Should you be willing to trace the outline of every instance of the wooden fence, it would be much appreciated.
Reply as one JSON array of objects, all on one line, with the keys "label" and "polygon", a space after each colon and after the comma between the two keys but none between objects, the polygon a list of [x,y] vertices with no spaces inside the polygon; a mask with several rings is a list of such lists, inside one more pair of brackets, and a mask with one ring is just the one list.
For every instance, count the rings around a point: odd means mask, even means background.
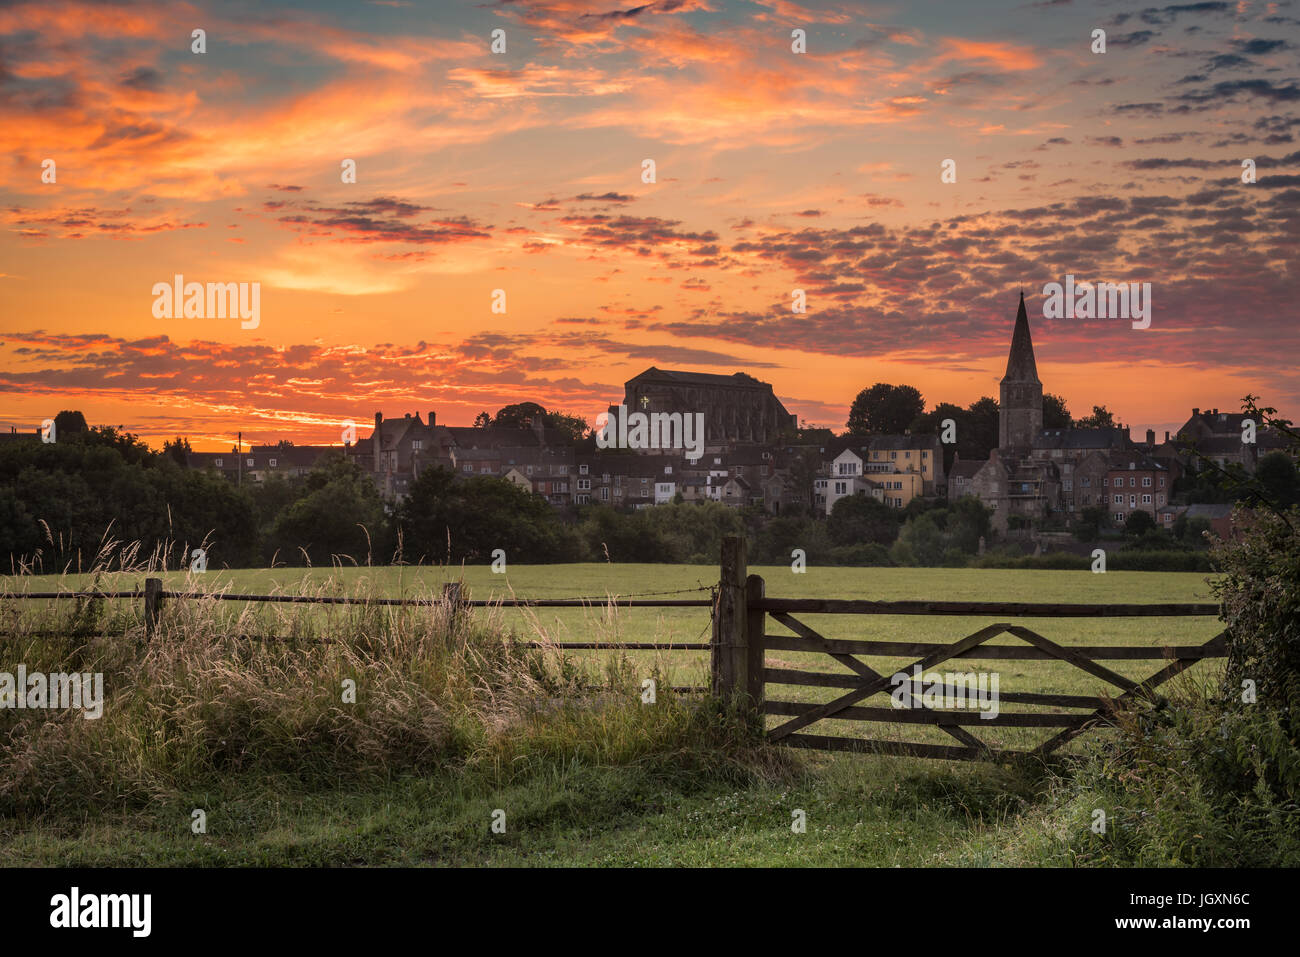
[{"label": "wooden fence", "polygon": [[[747,574],[745,540],[732,536],[724,542],[714,625],[713,684],[715,693],[739,703],[764,722],[769,714],[789,719],[765,730],[766,740],[790,746],[825,750],[870,752],[961,760],[1004,758],[1014,754],[1047,755],[1086,730],[1106,721],[1115,710],[1138,698],[1156,699],[1153,689],[1200,660],[1225,656],[1223,632],[1203,644],[1183,646],[1082,646],[1058,644],[1032,630],[1000,618],[1056,618],[1219,617],[1217,604],[1088,604],[766,598],[764,579]],[[1079,669],[1119,690],[1114,697],[1023,692],[998,693],[999,703],[1083,709],[1083,712],[1002,712],[991,718],[974,710],[942,710],[920,706],[916,694],[903,690],[908,707],[861,707],[860,702],[911,684],[892,677],[926,671],[943,661],[962,659],[1055,660]],[[830,639],[796,617],[795,613],[833,615],[991,616],[995,621],[951,643]],[[959,743],[952,746],[803,733],[809,726],[826,719],[936,726]],[[1029,752],[994,749],[974,736],[969,727],[1060,728],[1057,733]],[[766,667],[765,653],[770,650],[824,653],[848,670],[836,673]],[[824,704],[770,699],[765,694],[768,685],[815,686],[848,690]],[[1100,664],[1098,660],[1161,660],[1165,665],[1145,680],[1134,681]],[[917,657],[905,667],[880,673],[858,657]],[[987,645],[988,640],[1006,633],[1021,640],[1019,645]],[[767,634],[769,618],[793,632],[789,635]],[[944,683],[939,690],[955,697],[966,690]]]},{"label": "wooden fence", "polygon": [[[441,599],[261,595],[166,591],[160,578],[147,578],[142,591],[14,593],[0,597],[14,599],[106,598],[141,600],[145,637],[155,636],[165,602],[198,599],[226,601],[389,606],[447,606],[453,617],[475,607],[577,608],[602,606],[711,609],[712,636],[709,642],[520,642],[522,646],[568,650],[710,651],[711,688],[676,687],[678,692],[709,691],[745,709],[762,723],[769,714],[789,719],[763,731],[768,741],[795,747],[967,760],[997,758],[1026,753],[1045,755],[1108,718],[1120,707],[1138,698],[1157,699],[1152,690],[1200,660],[1225,656],[1223,632],[1199,646],[1083,646],[1058,644],[1028,628],[1001,618],[1061,618],[1218,617],[1216,604],[1090,604],[768,598],[763,578],[747,573],[745,539],[730,535],[723,542],[719,582],[709,599],[662,598],[464,599],[460,583],[446,583]],[[1072,712],[1004,712],[990,718],[974,711],[916,707],[916,696],[906,692],[910,707],[866,707],[859,704],[879,694],[889,694],[894,675],[959,659],[1058,660],[1119,689],[1114,697],[1027,692],[999,693],[1000,703],[1077,709]],[[995,617],[995,621],[949,644],[923,642],[831,639],[805,623],[795,614]],[[936,726],[958,742],[956,746],[806,734],[805,729],[823,719]],[[967,729],[988,726],[1061,729],[1029,753],[992,749]],[[768,650],[824,653],[848,670],[838,673],[766,667]],[[827,702],[815,703],[768,699],[769,684],[844,689],[843,693]],[[1165,665],[1145,680],[1134,681],[1098,663],[1102,660],[1161,660]],[[903,668],[879,673],[859,658],[917,656]],[[1021,640],[1019,645],[988,645],[987,641],[1005,633]],[[769,619],[785,627],[791,634],[767,634]],[[960,691],[945,684],[943,693]],[[239,636],[277,640],[275,636]]]},{"label": "wooden fence", "polygon": [[[463,597],[462,582],[445,582],[441,598],[394,598],[236,594],[217,592],[167,591],[161,578],[145,578],[143,590],[105,592],[77,591],[55,592],[17,592],[0,595],[0,599],[41,600],[78,599],[119,599],[140,601],[145,639],[153,639],[158,633],[161,614],[166,602],[199,599],[213,601],[326,605],[399,606],[430,608],[440,606],[446,608],[453,622],[469,609],[507,607],[532,608],[585,608],[609,606],[635,608],[714,608],[716,598],[684,599],[625,597],[579,597],[555,599],[504,598],[470,599]],[[561,642],[525,640],[514,642],[519,647],[564,650],[677,651],[710,651],[713,642],[632,642],[586,641]],[[232,637],[264,641],[303,641],[283,636],[240,634]],[[668,689],[680,693],[707,692],[709,687],[673,686]],[[35,636],[51,635],[55,632],[23,632]],[[334,643],[329,639],[314,639],[326,643]]]}]

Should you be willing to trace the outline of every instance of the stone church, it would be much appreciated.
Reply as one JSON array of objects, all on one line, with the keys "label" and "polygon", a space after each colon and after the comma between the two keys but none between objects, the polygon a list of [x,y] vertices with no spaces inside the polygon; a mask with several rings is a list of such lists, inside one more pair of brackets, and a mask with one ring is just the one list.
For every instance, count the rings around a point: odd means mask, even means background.
[{"label": "stone church", "polygon": [[1021,293],[1006,370],[1000,384],[999,441],[988,460],[977,467],[964,462],[953,472],[969,477],[962,494],[972,494],[993,510],[992,521],[994,528],[1005,533],[1016,515],[1024,523],[1038,524],[1055,516],[1065,520],[1078,514],[1085,508],[1109,505],[1108,480],[1115,454],[1134,449],[1125,428],[1076,429],[1043,429],[1043,385],[1038,376],[1024,298]]},{"label": "stone church", "polygon": [[[629,412],[703,414],[706,447],[709,452],[748,445],[772,445],[792,436],[797,424],[796,417],[787,411],[775,394],[771,385],[745,373],[727,375],[668,370],[651,367],[625,383],[624,405]],[[617,415],[617,408],[610,408],[611,415]]]}]

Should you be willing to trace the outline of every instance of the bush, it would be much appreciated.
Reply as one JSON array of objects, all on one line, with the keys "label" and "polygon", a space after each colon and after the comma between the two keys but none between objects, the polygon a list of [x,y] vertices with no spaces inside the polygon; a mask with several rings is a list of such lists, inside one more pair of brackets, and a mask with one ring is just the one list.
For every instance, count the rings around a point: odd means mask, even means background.
[{"label": "bush", "polygon": [[1212,588],[1223,605],[1222,616],[1227,625],[1228,642],[1227,693],[1239,696],[1243,680],[1255,680],[1260,701],[1278,707],[1291,707],[1300,695],[1300,508],[1292,508],[1284,513],[1256,513],[1246,528],[1240,528],[1240,512],[1234,522],[1240,533],[1238,538],[1217,544],[1212,553],[1225,574]]},{"label": "bush", "polygon": [[[1268,708],[1223,703],[1195,688],[1169,708],[1122,713],[1118,738],[1097,743],[1088,761],[1069,783],[1067,842],[1072,863],[1096,866],[1295,866],[1300,863],[1300,831],[1295,825],[1300,797],[1300,752],[1294,719]],[[1108,826],[1104,835],[1093,834],[1087,824],[1097,807],[1107,812]]]}]

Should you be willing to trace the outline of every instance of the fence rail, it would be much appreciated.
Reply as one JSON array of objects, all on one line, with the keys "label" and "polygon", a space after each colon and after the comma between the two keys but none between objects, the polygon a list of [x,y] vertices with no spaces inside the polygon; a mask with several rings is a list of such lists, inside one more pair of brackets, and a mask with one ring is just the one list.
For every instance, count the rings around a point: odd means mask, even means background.
[{"label": "fence rail", "polygon": [[[707,690],[738,704],[761,721],[772,715],[786,720],[764,731],[767,740],[793,747],[965,760],[999,758],[1026,753],[994,748],[966,730],[973,727],[1052,728],[1059,732],[1029,753],[1046,755],[1081,733],[1111,719],[1116,709],[1139,699],[1159,700],[1153,689],[1197,662],[1226,655],[1224,632],[1200,645],[1060,645],[1026,626],[1002,619],[1163,618],[1218,617],[1217,603],[1113,603],[1109,604],[780,598],[766,596],[763,578],[747,574],[745,541],[731,535],[724,540],[718,582],[709,598],[665,598],[682,592],[646,593],[650,596],[467,599],[459,582],[445,583],[442,595],[416,598],[242,594],[164,590],[161,578],[146,578],[143,590],[12,593],[0,598],[31,599],[97,598],[142,600],[146,636],[155,636],[164,602],[193,600],[391,607],[448,607],[453,617],[470,608],[586,608],[606,606],[625,608],[710,608],[712,635],[709,642],[520,641],[522,647],[569,650],[710,651],[710,689],[681,687],[679,691]],[[1119,689],[1117,696],[1021,691],[999,692],[998,702],[1041,707],[1079,709],[1083,712],[1002,712],[991,718],[969,711],[914,706],[924,698],[904,679],[906,708],[871,707],[867,700],[900,684],[861,660],[863,656],[914,659],[894,675],[926,670],[948,660],[1058,661]],[[796,616],[807,615],[941,616],[996,619],[953,643],[829,638]],[[804,729],[825,719],[938,728],[958,742],[956,746],[811,734]],[[766,666],[766,651],[823,653],[848,671],[838,673]],[[843,693],[826,702],[766,700],[767,685],[838,689]],[[1164,660],[1165,666],[1143,681],[1134,681],[1097,662]],[[946,696],[963,690],[945,680],[935,689]],[[791,634],[768,633],[768,618],[786,628]],[[297,640],[270,636],[240,635],[251,640]],[[1015,643],[990,645],[990,640],[1006,635]]]},{"label": "fence rail", "polygon": [[[1067,603],[768,598],[762,577],[747,574],[744,540],[733,536],[724,541],[714,639],[714,689],[717,694],[737,700],[765,725],[767,715],[788,719],[763,730],[768,741],[799,748],[961,760],[1001,759],[1017,755],[1045,756],[1087,730],[1111,720],[1115,711],[1139,699],[1158,701],[1153,689],[1197,662],[1226,655],[1224,632],[1202,644],[1160,646],[1059,644],[1029,628],[1004,619],[1139,618],[1219,617],[1217,603]],[[1026,691],[999,692],[998,703],[1085,710],[999,712],[995,716],[959,707],[931,707],[916,684],[917,669],[944,702],[963,701],[971,686],[951,684],[957,676],[940,674],[937,684],[924,673],[943,662],[963,659],[1061,662],[1119,690],[1115,697]],[[995,621],[951,643],[828,638],[801,618],[807,614],[991,618]],[[950,745],[811,734],[805,730],[822,720],[936,727],[958,742]],[[968,728],[1051,728],[1058,732],[1029,752],[992,747]],[[847,671],[838,673],[766,666],[768,651],[824,653]],[[842,693],[826,702],[767,700],[767,685],[841,689]],[[1129,679],[1098,661],[1166,661],[1164,667],[1141,682]],[[903,668],[878,671],[860,658],[913,659]],[[866,702],[883,693],[905,706],[871,707]],[[789,630],[790,634],[772,634],[767,631],[768,618]],[[1013,644],[989,644],[1003,635],[1015,640]]]}]

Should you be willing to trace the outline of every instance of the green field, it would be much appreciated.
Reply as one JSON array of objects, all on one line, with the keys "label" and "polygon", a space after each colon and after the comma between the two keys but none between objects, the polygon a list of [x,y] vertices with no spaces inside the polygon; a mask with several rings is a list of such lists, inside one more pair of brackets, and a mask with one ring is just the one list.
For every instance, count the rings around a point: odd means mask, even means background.
[{"label": "green field", "polygon": [[[153,808],[126,807],[74,821],[58,816],[0,820],[0,852],[16,863],[455,864],[833,864],[1088,863],[1077,842],[1087,833],[1087,808],[1053,803],[1047,778],[995,766],[876,756],[826,755],[770,747],[739,770],[722,755],[647,754],[606,758],[598,740],[569,750],[559,741],[543,761],[426,777],[403,775],[385,783],[304,789],[287,780],[221,781],[161,795]],[[519,638],[555,641],[707,641],[709,609],[613,608],[604,599],[661,593],[663,597],[706,597],[718,573],[714,566],[590,565],[516,567],[496,576],[487,567],[223,571],[165,575],[168,590],[425,597],[441,593],[443,582],[460,580],[471,599],[592,597],[592,606],[578,609],[479,609],[472,614]],[[1072,602],[1213,602],[1206,577],[1198,574],[947,569],[826,568],[795,575],[786,567],[750,568],[765,578],[769,597]],[[1060,644],[1195,644],[1218,634],[1215,618],[1017,620]],[[981,617],[799,616],[828,637],[951,642],[992,622]],[[1000,690],[1097,694],[1105,683],[1061,662],[964,660],[941,669],[1000,671]],[[576,652],[575,658],[596,675],[622,657],[635,675],[661,674],[672,684],[707,684],[707,652]],[[309,620],[318,628],[347,626],[345,606],[222,604],[237,632],[283,634]],[[816,732],[952,744],[939,729],[842,721],[815,725]],[[843,667],[822,653],[768,652],[768,666],[843,672]],[[1052,733],[1046,729],[975,729],[993,746],[1029,747]],[[7,578],[9,592],[83,588],[88,578]],[[840,690],[769,685],[767,697],[793,701],[826,701]],[[186,828],[189,807],[213,808],[211,832],[197,839]],[[142,587],[144,574],[101,575],[95,584],[104,591]],[[1139,680],[1159,669],[1159,661],[1107,663],[1121,674]],[[485,824],[496,807],[510,808],[512,829],[493,836]],[[792,835],[789,816],[794,808],[808,812],[808,833]],[[7,615],[34,613],[39,602],[3,602]],[[907,659],[867,659],[878,672],[908,664]],[[385,611],[394,616],[431,614],[428,608]],[[1214,665],[1208,662],[1191,670],[1206,675]]]}]

